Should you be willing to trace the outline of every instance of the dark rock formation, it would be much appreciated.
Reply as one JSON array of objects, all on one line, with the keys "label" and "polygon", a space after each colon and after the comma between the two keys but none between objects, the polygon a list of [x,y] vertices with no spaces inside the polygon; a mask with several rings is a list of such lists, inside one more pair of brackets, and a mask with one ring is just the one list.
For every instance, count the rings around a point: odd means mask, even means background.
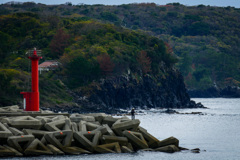
[{"label": "dark rock formation", "polygon": [[188,92],[191,98],[216,98],[220,97],[227,98],[240,98],[240,88],[238,87],[233,87],[230,86],[226,87],[222,89],[220,89],[213,87],[203,90],[188,90]]},{"label": "dark rock formation", "polygon": [[204,90],[188,90],[189,96],[193,98],[209,98],[220,97],[219,89],[215,88],[216,87],[212,87]]},{"label": "dark rock formation", "polygon": [[240,88],[238,87],[231,87],[229,86],[225,88],[220,91],[220,95],[223,97],[228,98],[240,98]]},{"label": "dark rock formation", "polygon": [[187,108],[204,107],[200,104],[197,104],[193,101],[191,101],[185,87],[182,76],[179,71],[172,68],[166,71],[162,75],[157,77],[147,76],[143,76],[139,78],[134,77],[134,75],[120,76],[109,78],[102,81],[98,83],[92,84],[87,90],[81,89],[77,92],[78,97],[76,102],[82,106],[85,111],[95,111],[108,113],[112,113],[117,111],[121,108],[126,109],[133,107],[150,108]]}]

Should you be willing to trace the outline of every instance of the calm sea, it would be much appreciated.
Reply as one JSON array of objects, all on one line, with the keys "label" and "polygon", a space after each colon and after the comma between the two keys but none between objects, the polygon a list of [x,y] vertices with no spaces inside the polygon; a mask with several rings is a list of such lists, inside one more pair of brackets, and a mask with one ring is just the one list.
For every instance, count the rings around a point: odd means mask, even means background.
[{"label": "calm sea", "polygon": [[136,118],[140,119],[141,123],[140,125],[146,129],[154,136],[161,140],[173,136],[179,139],[180,143],[180,146],[191,149],[198,148],[202,149],[200,153],[192,153],[189,151],[180,152],[171,154],[167,153],[153,152],[139,152],[131,154],[101,154],[93,155],[63,156],[49,156],[25,158],[8,158],[11,159],[20,159],[65,160],[88,160],[92,159],[103,160],[171,160],[240,160],[240,99],[228,99],[218,98],[214,99],[192,99],[198,102],[200,102],[210,109],[186,109],[176,110],[182,113],[201,112],[203,113],[201,115],[189,114],[169,114],[161,113],[163,110],[157,110],[143,111],[146,113],[141,115],[136,115]]}]

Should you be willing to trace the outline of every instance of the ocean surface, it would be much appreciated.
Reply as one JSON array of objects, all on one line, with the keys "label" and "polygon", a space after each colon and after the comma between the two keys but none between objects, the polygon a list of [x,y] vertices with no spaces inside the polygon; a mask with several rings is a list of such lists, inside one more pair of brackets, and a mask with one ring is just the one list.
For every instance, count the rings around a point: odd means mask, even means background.
[{"label": "ocean surface", "polygon": [[205,99],[194,98],[195,102],[200,102],[209,109],[180,109],[176,111],[181,113],[202,112],[202,114],[166,114],[161,112],[164,110],[159,110],[153,109],[148,111],[144,110],[143,113],[136,115],[136,118],[141,120],[141,126],[148,130],[148,132],[160,140],[173,136],[179,139],[181,147],[190,148],[188,149],[200,148],[200,153],[193,153],[189,151],[183,151],[171,154],[158,152],[145,152],[141,151],[131,154],[104,154],[69,156],[70,155],[62,156],[46,156],[26,158],[27,157],[17,158],[8,158],[11,159],[21,159],[54,160],[89,160],[93,159],[100,160],[240,160],[240,99],[235,99],[213,98]]}]

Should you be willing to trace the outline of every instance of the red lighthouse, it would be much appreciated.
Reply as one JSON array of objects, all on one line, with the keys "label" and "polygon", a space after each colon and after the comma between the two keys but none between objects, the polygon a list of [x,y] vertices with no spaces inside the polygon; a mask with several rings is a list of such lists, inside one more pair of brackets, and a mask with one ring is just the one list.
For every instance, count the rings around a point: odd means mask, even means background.
[{"label": "red lighthouse", "polygon": [[32,67],[32,92],[21,92],[21,94],[23,94],[24,99],[23,104],[25,112],[26,111],[39,111],[39,80],[38,65],[38,61],[43,57],[38,56],[37,53],[36,48],[35,48],[32,56],[28,57],[31,61]]}]

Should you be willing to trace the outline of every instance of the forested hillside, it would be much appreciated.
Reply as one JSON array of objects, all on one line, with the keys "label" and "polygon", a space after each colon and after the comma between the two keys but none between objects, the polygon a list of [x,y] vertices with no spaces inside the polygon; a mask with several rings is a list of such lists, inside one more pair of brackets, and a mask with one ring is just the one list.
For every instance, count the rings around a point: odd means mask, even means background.
[{"label": "forested hillside", "polygon": [[[177,65],[184,76],[188,88],[191,89],[207,88],[217,84],[218,87],[233,86],[239,86],[240,76],[240,65],[239,61],[240,53],[240,38],[239,40],[240,32],[240,9],[232,7],[214,7],[201,5],[197,6],[185,6],[178,3],[173,3],[165,5],[157,5],[153,3],[132,4],[116,6],[90,5],[81,4],[73,6],[70,2],[65,4],[56,6],[49,6],[41,4],[30,3],[6,5],[2,5],[1,8],[0,14],[4,15],[15,12],[29,11],[39,14],[44,17],[58,16],[67,17],[75,17],[75,19],[86,19],[93,18],[103,22],[109,23],[135,30],[141,30],[149,34],[157,37],[168,43],[174,53],[181,59]],[[58,19],[52,18],[51,22],[52,28]]]},{"label": "forested hillside", "polygon": [[[166,81],[170,81],[174,85],[173,76],[177,80],[181,80],[173,66],[178,67],[185,79],[185,83],[189,89],[202,89],[214,86],[222,87],[229,86],[239,86],[240,76],[240,49],[239,45],[240,27],[240,9],[229,7],[214,7],[201,5],[192,7],[184,6],[178,3],[169,4],[162,6],[152,3],[132,4],[116,6],[74,4],[68,3],[61,5],[46,5],[29,2],[25,3],[9,3],[0,5],[0,68],[1,106],[21,103],[20,91],[30,91],[30,64],[26,53],[35,47],[41,49],[43,58],[40,63],[46,60],[58,60],[62,65],[56,70],[40,74],[41,103],[45,106],[60,105],[75,105],[73,93],[92,95],[96,93],[93,88],[103,90],[100,84],[104,84],[104,80],[123,75],[127,75],[127,80],[130,76],[132,83],[126,88],[142,83],[139,87],[144,87],[145,81],[153,83],[161,90],[169,86],[168,90],[173,90]],[[113,79],[111,87],[121,86]],[[187,104],[188,98],[177,100],[173,98],[175,102],[182,101]],[[148,101],[140,105],[157,106]],[[171,93],[167,91],[162,95],[167,96]],[[177,91],[172,95],[182,95]],[[179,84],[179,88],[185,88]],[[149,91],[149,96],[153,91]],[[173,103],[169,101],[165,104]],[[151,80],[147,79],[150,75]],[[165,99],[163,96],[161,101]]]},{"label": "forested hillside", "polygon": [[[239,86],[240,76],[240,28],[240,9],[231,7],[214,7],[201,5],[197,6],[189,7],[176,3],[168,4],[164,6],[160,6],[153,3],[148,4],[133,4],[117,6],[103,6],[99,5],[93,6],[79,5],[78,13],[104,21],[109,22],[135,30],[142,30],[163,40],[169,44],[175,54],[179,56],[180,60],[177,66],[185,77],[185,81],[189,89],[201,89],[210,87],[216,84],[218,87],[233,86]],[[74,8],[72,11],[68,10],[69,13],[74,12]],[[67,14],[66,11],[61,14]]]},{"label": "forested hillside", "polygon": [[[167,44],[155,37],[149,36],[143,33],[126,29],[109,24],[104,24],[94,20],[77,15],[67,16],[58,16],[44,13],[22,12],[18,12],[0,16],[0,39],[1,70],[0,74],[1,78],[1,105],[9,105],[18,103],[21,98],[20,91],[25,91],[30,89],[30,62],[25,53],[29,50],[35,47],[42,50],[41,55],[43,58],[40,63],[46,60],[58,60],[62,65],[56,70],[40,74],[40,85],[41,101],[44,106],[62,104],[68,104],[72,102],[72,96],[66,90],[70,89],[74,91],[83,90],[87,92],[92,92],[88,86],[100,80],[126,74],[130,74],[140,80],[142,76],[149,74],[155,77],[164,77],[160,66],[162,61],[169,68],[177,62],[177,58],[170,53]],[[19,8],[24,8],[24,4],[23,6]]]}]

